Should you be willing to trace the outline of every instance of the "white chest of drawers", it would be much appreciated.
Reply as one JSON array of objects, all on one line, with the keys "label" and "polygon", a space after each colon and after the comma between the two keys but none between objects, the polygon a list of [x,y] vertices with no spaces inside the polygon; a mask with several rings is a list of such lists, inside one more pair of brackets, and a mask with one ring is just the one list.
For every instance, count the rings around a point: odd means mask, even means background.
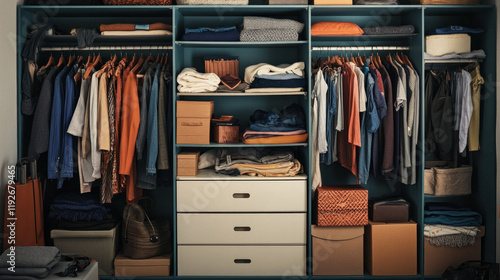
[{"label": "white chest of drawers", "polygon": [[177,177],[177,216],[178,276],[290,276],[305,275],[306,271],[307,176],[299,176],[288,178],[257,178],[246,176],[231,177],[216,174],[211,171],[202,171],[195,177]]}]

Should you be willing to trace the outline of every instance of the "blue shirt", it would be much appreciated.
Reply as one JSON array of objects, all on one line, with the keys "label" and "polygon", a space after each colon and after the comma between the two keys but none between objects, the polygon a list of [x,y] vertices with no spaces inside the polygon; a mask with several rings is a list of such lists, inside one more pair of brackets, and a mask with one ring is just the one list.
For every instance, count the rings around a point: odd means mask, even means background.
[{"label": "blue shirt", "polygon": [[158,107],[159,85],[159,77],[161,68],[161,64],[157,64],[155,74],[153,81],[148,109],[147,132],[147,145],[146,168],[148,174],[156,174],[156,163],[158,155]]},{"label": "blue shirt", "polygon": [[59,179],[59,174],[60,156],[62,140],[62,125],[63,115],[64,93],[65,83],[64,79],[69,71],[69,69],[66,65],[56,77],[54,81],[54,90],[52,106],[51,112],[50,129],[49,141],[48,156],[48,175],[47,173],[48,179]]}]

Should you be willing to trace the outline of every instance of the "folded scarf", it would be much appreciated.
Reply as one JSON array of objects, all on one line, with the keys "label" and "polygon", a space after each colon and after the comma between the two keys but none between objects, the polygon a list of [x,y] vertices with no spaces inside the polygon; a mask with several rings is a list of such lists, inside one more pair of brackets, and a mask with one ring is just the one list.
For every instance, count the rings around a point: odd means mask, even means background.
[{"label": "folded scarf", "polygon": [[439,224],[439,225],[462,226],[480,226],[482,221],[482,217],[479,213],[471,211],[424,211],[424,224],[434,225]]},{"label": "folded scarf", "polygon": [[404,25],[402,26],[387,26],[365,27],[361,29],[364,31],[364,35],[382,35],[403,34],[412,34],[416,31],[413,25]]},{"label": "folded scarf", "polygon": [[301,33],[304,28],[304,24],[294,20],[288,19],[278,19],[265,17],[245,16],[243,22],[244,30],[254,30],[277,29],[290,29],[297,33]]},{"label": "folded scarf", "polygon": [[100,26],[100,30],[101,32],[106,31],[123,31],[144,30],[167,30],[172,31],[172,27],[173,26],[162,23],[144,24],[122,24],[118,23],[120,24],[101,24]]},{"label": "folded scarf", "polygon": [[245,76],[244,81],[250,84],[254,81],[256,75],[268,75],[291,74],[295,74],[304,77],[305,62],[297,62],[291,65],[285,64],[274,66],[266,63],[262,63],[254,65],[248,66],[245,70]]},{"label": "folded scarf", "polygon": [[251,30],[243,29],[240,35],[239,40],[243,42],[266,42],[287,41],[298,41],[299,37],[298,33],[291,29],[259,29]]},{"label": "folded scarf", "polygon": [[209,31],[197,33],[188,33],[183,35],[182,38],[183,41],[238,41],[240,40],[240,36],[239,32],[235,29],[235,30],[226,31],[222,32],[217,32]]},{"label": "folded scarf", "polygon": [[228,89],[233,90],[237,88],[241,83],[241,79],[238,77],[228,74],[220,78],[221,79],[221,83],[227,87]]},{"label": "folded scarf", "polygon": [[[50,246],[29,246],[25,247],[19,246],[15,246],[15,273],[8,271],[10,258],[7,254],[10,254],[10,249],[5,250],[0,257],[0,279],[30,279],[31,277],[36,278],[43,278],[47,277],[58,262],[60,260],[61,254],[58,248]],[[3,275],[10,275],[8,276],[1,276]]]},{"label": "folded scarf", "polygon": [[195,68],[184,68],[177,78],[178,88],[179,92],[213,92],[217,90],[220,83],[220,78],[216,74],[212,73],[201,73],[197,72]]}]

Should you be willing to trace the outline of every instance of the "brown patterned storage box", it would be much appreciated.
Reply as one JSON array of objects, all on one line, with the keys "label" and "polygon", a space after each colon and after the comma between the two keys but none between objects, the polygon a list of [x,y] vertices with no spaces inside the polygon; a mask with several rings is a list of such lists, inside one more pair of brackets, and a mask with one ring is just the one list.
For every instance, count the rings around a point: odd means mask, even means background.
[{"label": "brown patterned storage box", "polygon": [[319,226],[362,226],[368,224],[368,190],[358,185],[348,185],[344,186],[325,186],[321,187],[316,190],[315,207],[315,212],[316,224]]}]

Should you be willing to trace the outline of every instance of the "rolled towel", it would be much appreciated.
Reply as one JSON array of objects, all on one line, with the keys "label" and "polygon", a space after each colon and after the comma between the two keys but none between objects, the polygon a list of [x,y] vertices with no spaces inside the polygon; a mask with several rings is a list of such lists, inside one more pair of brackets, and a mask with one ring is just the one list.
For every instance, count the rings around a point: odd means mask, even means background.
[{"label": "rolled towel", "polygon": [[274,66],[266,63],[262,63],[250,66],[245,69],[245,82],[251,84],[254,80],[256,75],[267,75],[290,74],[295,74],[304,77],[305,62],[297,62],[291,65],[285,64]]},{"label": "rolled towel", "polygon": [[245,30],[256,29],[260,30],[265,29],[291,29],[298,33],[302,32],[304,28],[304,24],[294,20],[288,19],[279,19],[263,17],[246,16],[243,20],[243,25]]},{"label": "rolled towel", "polygon": [[247,30],[249,29],[243,29],[240,34],[240,41],[245,42],[263,42],[286,41],[298,41],[299,37],[298,33],[291,29],[253,29]]},{"label": "rolled towel", "polygon": [[[10,249],[5,250],[0,257],[0,279],[27,279],[30,277],[39,278],[46,278],[60,259],[61,255],[60,251],[58,248],[51,246],[29,246],[25,247],[19,246],[15,246],[15,273],[7,269],[10,267],[9,260],[10,262]],[[7,278],[1,275],[9,275]]]},{"label": "rolled towel", "polygon": [[220,82],[220,78],[216,74],[212,73],[201,73],[197,72],[195,68],[185,68],[177,77],[178,88],[179,92],[212,92],[216,91]]},{"label": "rolled towel", "polygon": [[361,29],[364,31],[364,35],[382,35],[403,34],[412,34],[416,31],[413,25],[404,25],[402,26],[387,26],[365,27]]}]

